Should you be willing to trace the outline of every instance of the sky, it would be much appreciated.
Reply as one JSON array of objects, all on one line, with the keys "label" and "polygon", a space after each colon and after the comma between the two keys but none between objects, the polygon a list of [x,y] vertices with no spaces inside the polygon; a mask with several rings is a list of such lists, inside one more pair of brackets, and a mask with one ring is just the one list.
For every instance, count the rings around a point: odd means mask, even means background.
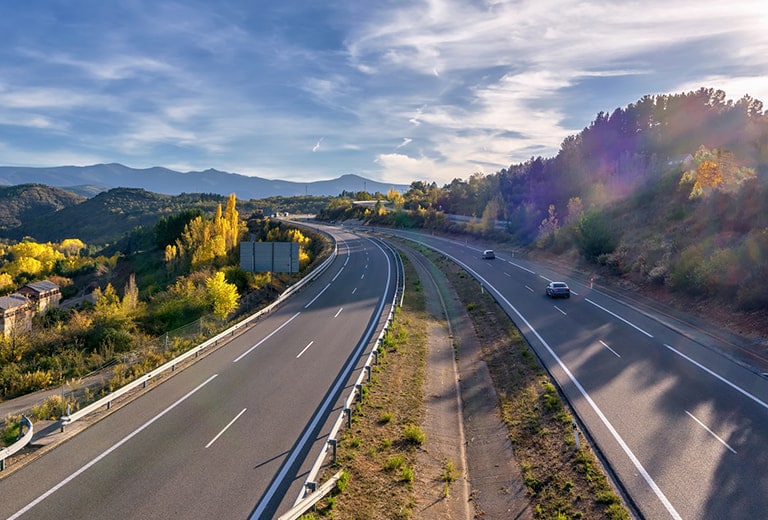
[{"label": "sky", "polygon": [[649,95],[682,93],[704,87],[724,90],[729,100],[749,94],[768,105],[768,3],[764,0],[644,0],[640,1],[492,0],[120,0],[4,0],[0,5],[0,165],[44,167],[118,162],[137,169],[161,166],[180,171],[214,169],[246,175],[303,182],[336,178],[351,173],[387,183],[435,182],[440,186],[476,173],[490,174],[537,156],[555,157],[564,138],[582,131],[601,110],[609,113]]}]

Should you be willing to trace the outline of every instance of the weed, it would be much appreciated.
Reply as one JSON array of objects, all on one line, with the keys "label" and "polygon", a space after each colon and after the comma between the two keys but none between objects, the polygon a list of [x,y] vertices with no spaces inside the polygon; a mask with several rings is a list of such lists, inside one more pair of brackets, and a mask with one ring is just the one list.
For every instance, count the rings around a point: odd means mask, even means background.
[{"label": "weed", "polygon": [[422,445],[426,439],[426,435],[420,427],[416,425],[411,424],[404,427],[404,438],[408,443],[418,445]]},{"label": "weed", "polygon": [[21,416],[15,416],[6,418],[5,427],[2,432],[2,443],[7,446],[15,443],[18,438],[21,426],[20,425]]},{"label": "weed", "polygon": [[404,482],[408,484],[412,484],[414,480],[414,473],[412,469],[408,466],[404,466],[402,469],[401,478],[401,482]]},{"label": "weed", "polygon": [[336,491],[339,493],[343,493],[347,487],[349,483],[350,475],[348,471],[342,471],[340,476],[336,483]]},{"label": "weed", "polygon": [[449,484],[453,482],[457,479],[459,475],[452,461],[447,461],[443,468],[443,472],[441,473],[440,480]]},{"label": "weed", "polygon": [[384,471],[393,471],[402,467],[405,463],[405,457],[401,455],[396,455],[388,458],[384,465]]},{"label": "weed", "polygon": [[379,421],[379,423],[383,425],[391,422],[393,418],[393,414],[390,412],[385,412],[381,414]]}]

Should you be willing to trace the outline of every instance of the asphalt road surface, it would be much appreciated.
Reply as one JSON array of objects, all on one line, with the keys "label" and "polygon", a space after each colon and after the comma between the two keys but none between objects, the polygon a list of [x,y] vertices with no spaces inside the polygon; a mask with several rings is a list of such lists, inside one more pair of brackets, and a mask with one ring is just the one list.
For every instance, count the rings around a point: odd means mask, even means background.
[{"label": "asphalt road surface", "polygon": [[[641,515],[647,518],[721,519],[764,518],[768,509],[768,381],[756,370],[725,356],[714,338],[668,317],[609,296],[574,273],[556,272],[535,263],[497,251],[495,260],[481,259],[483,247],[427,235],[399,233],[430,246],[464,264],[499,301],[551,372]],[[551,300],[543,292],[549,281],[566,281],[574,292],[570,299]]]},{"label": "asphalt road surface", "polygon": [[271,518],[289,509],[300,494],[306,475],[323,446],[343,397],[349,394],[350,379],[356,376],[364,353],[370,352],[382,314],[392,300],[396,265],[387,249],[373,240],[334,230],[340,254],[324,274],[244,334],[62,444],[55,449],[0,481],[0,518],[63,519]]}]

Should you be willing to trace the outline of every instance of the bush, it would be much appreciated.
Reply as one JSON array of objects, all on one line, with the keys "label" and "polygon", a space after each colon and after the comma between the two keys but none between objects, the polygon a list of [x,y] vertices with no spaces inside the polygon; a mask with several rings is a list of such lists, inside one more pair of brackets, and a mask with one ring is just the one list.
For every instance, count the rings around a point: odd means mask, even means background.
[{"label": "bush", "polygon": [[612,230],[602,213],[595,211],[590,211],[583,215],[577,226],[577,230],[578,242],[583,254],[590,260],[594,260],[603,255],[612,253],[616,248],[618,244],[618,239],[614,235]]},{"label": "bush", "polygon": [[408,443],[418,445],[422,445],[426,439],[426,435],[420,427],[415,425],[407,425],[404,429],[404,438]]},{"label": "bush", "polygon": [[390,457],[385,463],[383,467],[385,471],[393,471],[400,468],[405,464],[405,460],[404,456],[400,455],[396,455]]}]

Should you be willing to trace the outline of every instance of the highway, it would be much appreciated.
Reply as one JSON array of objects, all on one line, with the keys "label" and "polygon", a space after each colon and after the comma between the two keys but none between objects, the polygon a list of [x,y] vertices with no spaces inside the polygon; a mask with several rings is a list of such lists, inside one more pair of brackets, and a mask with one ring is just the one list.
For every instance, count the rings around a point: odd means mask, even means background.
[{"label": "highway", "polygon": [[395,263],[388,249],[374,240],[335,230],[339,256],[321,276],[245,333],[21,469],[0,480],[0,518],[48,519],[119,518],[124,519],[271,518],[288,510],[299,495],[308,472],[326,442],[331,423],[338,416],[340,401],[350,393],[350,382],[361,370],[363,354],[369,352],[393,297],[396,278]]},{"label": "highway", "polygon": [[[765,517],[768,506],[768,453],[768,381],[759,372],[722,354],[711,342],[701,340],[701,335],[652,312],[610,296],[573,277],[497,251],[496,260],[481,260],[482,247],[423,234],[400,231],[376,230],[405,236],[435,249],[456,260],[477,275],[485,289],[491,292],[520,329],[558,384],[643,518],[726,519]],[[551,300],[543,294],[548,281],[566,281],[574,292],[570,299]]]}]

